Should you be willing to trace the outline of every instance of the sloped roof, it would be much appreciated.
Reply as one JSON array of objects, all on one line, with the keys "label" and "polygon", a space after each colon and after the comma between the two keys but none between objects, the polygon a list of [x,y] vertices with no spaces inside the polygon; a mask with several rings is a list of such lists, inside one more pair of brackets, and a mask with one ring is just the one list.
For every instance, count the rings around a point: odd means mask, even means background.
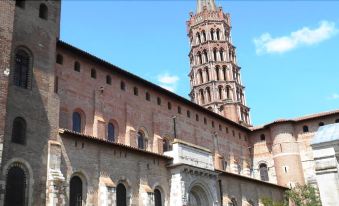
[{"label": "sloped roof", "polygon": [[339,140],[339,123],[334,123],[336,124],[331,124],[323,126],[320,127],[316,133],[311,143],[312,145],[317,144],[328,142],[333,142],[331,141]]},{"label": "sloped roof", "polygon": [[278,119],[272,122],[268,123],[264,125],[252,127],[250,129],[253,131],[262,129],[273,124],[279,123],[290,122],[294,123],[297,122],[309,120],[318,118],[327,116],[339,114],[339,110],[332,110],[334,111],[329,111],[313,114],[304,116],[291,119]]}]

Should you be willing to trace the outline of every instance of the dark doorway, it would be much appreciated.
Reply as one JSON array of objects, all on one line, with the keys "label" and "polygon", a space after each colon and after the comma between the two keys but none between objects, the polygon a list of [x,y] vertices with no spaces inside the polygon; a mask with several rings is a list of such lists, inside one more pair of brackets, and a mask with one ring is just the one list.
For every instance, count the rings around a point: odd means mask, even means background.
[{"label": "dark doorway", "polygon": [[77,176],[73,176],[70,182],[70,206],[82,206],[82,198],[83,200],[82,193],[82,180]]},{"label": "dark doorway", "polygon": [[8,172],[6,180],[6,185],[5,202],[5,206],[24,206],[25,204],[25,197],[26,183],[26,179],[24,171],[19,167],[16,166],[11,168]]},{"label": "dark doorway", "polygon": [[155,205],[156,206],[162,206],[162,199],[160,190],[156,189],[154,191]]},{"label": "dark doorway", "polygon": [[125,206],[127,205],[126,198],[126,189],[124,185],[120,183],[121,184],[118,184],[116,191],[116,196],[117,206]]}]

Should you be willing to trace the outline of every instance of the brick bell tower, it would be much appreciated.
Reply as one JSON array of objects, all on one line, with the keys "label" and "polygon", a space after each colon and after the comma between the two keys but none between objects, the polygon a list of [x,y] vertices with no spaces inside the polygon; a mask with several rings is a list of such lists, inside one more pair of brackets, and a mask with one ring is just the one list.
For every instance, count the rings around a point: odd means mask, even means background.
[{"label": "brick bell tower", "polygon": [[233,121],[245,125],[250,125],[249,109],[246,105],[244,90],[245,88],[242,84],[240,76],[240,68],[237,64],[236,55],[236,49],[231,40],[231,28],[230,15],[224,13],[221,7],[217,8],[214,0],[197,0],[197,9],[196,14],[190,13],[190,18],[187,24],[188,35],[190,42],[190,51],[189,56],[191,69],[189,74],[191,89],[190,96],[192,101]]}]

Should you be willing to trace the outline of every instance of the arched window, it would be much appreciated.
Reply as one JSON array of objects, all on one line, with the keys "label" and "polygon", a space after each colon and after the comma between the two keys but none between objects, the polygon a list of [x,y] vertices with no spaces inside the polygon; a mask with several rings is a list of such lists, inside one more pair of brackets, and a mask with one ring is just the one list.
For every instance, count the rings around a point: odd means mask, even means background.
[{"label": "arched window", "polygon": [[203,29],[202,33],[203,37],[203,41],[206,41],[207,40],[206,35],[206,33]]},{"label": "arched window", "polygon": [[224,61],[224,53],[222,48],[220,51],[220,60],[223,61]]},{"label": "arched window", "polygon": [[115,128],[113,123],[109,123],[108,125],[107,136],[108,141],[113,142],[115,142]]},{"label": "arched window", "polygon": [[226,82],[227,78],[226,67],[223,67],[222,71],[223,69],[223,77]]},{"label": "arched window", "polygon": [[339,123],[339,119],[337,119],[336,118],[335,123]]},{"label": "arched window", "polygon": [[81,114],[78,112],[73,112],[72,119],[73,132],[74,131],[80,133],[82,132],[82,121]]},{"label": "arched window", "polygon": [[18,117],[13,120],[12,134],[11,141],[15,143],[22,144],[24,145],[26,142],[26,122],[23,118],[19,117]]},{"label": "arched window", "polygon": [[162,206],[162,200],[161,193],[159,189],[155,189],[154,192],[154,198],[155,206]]},{"label": "arched window", "polygon": [[16,0],[16,6],[21,8],[25,8],[25,0]]},{"label": "arched window", "polygon": [[320,126],[324,126],[324,122],[320,122],[319,125]]},{"label": "arched window", "polygon": [[205,61],[204,59],[205,64],[207,61],[208,63],[208,55],[206,50],[203,51]]},{"label": "arched window", "polygon": [[80,72],[80,67],[81,67],[79,62],[77,60],[74,64],[74,71]]},{"label": "arched window", "polygon": [[126,187],[121,183],[119,184],[118,185],[116,189],[116,206],[127,206],[127,194]]},{"label": "arched window", "polygon": [[170,151],[172,150],[172,146],[170,142],[167,138],[164,138],[163,141],[163,152]]},{"label": "arched window", "polygon": [[217,40],[220,40],[220,30],[218,28],[216,31]]},{"label": "arched window", "polygon": [[111,76],[110,75],[106,75],[106,84],[111,85],[112,81]]},{"label": "arched window", "polygon": [[82,192],[83,188],[83,184],[81,178],[77,176],[73,176],[70,181],[70,193],[69,198],[70,206],[81,206],[82,204],[83,195]]},{"label": "arched window", "polygon": [[7,206],[23,206],[27,204],[25,200],[26,196],[27,178],[24,171],[20,167],[16,166],[14,166],[9,169],[6,179],[6,183],[5,198],[4,205]]},{"label": "arched window", "polygon": [[202,64],[203,63],[202,58],[202,56],[200,52],[199,51],[197,55],[198,57],[199,63]]},{"label": "arched window", "polygon": [[200,83],[203,83],[204,82],[202,70],[199,70],[198,73],[199,73]]},{"label": "arched window", "polygon": [[205,104],[205,102],[204,93],[202,89],[200,91],[199,89],[200,96],[201,104]]},{"label": "arched window", "polygon": [[269,181],[268,170],[267,165],[264,163],[263,163],[259,165],[260,179],[263,181]]},{"label": "arched window", "polygon": [[91,70],[91,78],[96,79],[97,76],[96,71],[93,67]]},{"label": "arched window", "polygon": [[125,91],[126,90],[126,86],[124,81],[122,81],[121,80],[120,85],[121,90]]},{"label": "arched window", "polygon": [[39,11],[39,16],[42,20],[43,19],[47,20],[48,18],[48,7],[44,4],[40,4]]},{"label": "arched window", "polygon": [[141,149],[146,149],[146,148],[147,144],[146,146],[145,136],[143,132],[141,131],[140,130],[137,134],[137,138],[138,148]]},{"label": "arched window", "polygon": [[210,89],[208,86],[206,89],[207,94],[208,102],[211,102],[211,94]]},{"label": "arched window", "polygon": [[303,131],[304,133],[309,132],[309,129],[307,125],[304,125],[303,127]]},{"label": "arched window", "polygon": [[217,48],[213,49],[213,55],[214,61],[217,61],[217,49],[215,49]]},{"label": "arched window", "polygon": [[57,63],[61,65],[63,64],[63,56],[61,54],[57,54],[56,60],[56,64]]},{"label": "arched window", "polygon": [[219,87],[218,88],[219,99],[223,99],[222,91],[222,87],[221,86]]},{"label": "arched window", "polygon": [[214,40],[214,30],[212,28],[210,32],[211,40]]},{"label": "arched window", "polygon": [[24,88],[28,88],[29,79],[30,73],[30,57],[28,53],[21,49],[17,51],[15,55],[15,65],[14,78],[14,82],[16,86]]},{"label": "arched window", "polygon": [[216,79],[219,80],[220,80],[219,73],[219,66],[217,66],[215,70],[216,72]]},{"label": "arched window", "polygon": [[230,87],[228,85],[226,88],[226,95],[227,99],[230,99]]},{"label": "arched window", "polygon": [[146,100],[149,101],[150,101],[150,93],[148,92],[146,92]]},{"label": "arched window", "polygon": [[197,43],[201,43],[201,37],[199,32],[197,32],[196,35],[197,39]]},{"label": "arched window", "polygon": [[206,78],[208,83],[210,81],[210,77],[208,68],[207,67],[205,68],[206,74]]}]

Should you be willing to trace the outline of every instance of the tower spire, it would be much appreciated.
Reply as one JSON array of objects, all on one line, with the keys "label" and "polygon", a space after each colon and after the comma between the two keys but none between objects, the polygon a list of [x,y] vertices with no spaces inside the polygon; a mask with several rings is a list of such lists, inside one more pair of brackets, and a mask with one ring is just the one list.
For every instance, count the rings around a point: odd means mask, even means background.
[{"label": "tower spire", "polygon": [[216,7],[215,2],[214,0],[197,0],[197,13],[199,13],[203,11],[204,7],[205,5],[207,9],[207,10],[214,11],[216,11]]}]

